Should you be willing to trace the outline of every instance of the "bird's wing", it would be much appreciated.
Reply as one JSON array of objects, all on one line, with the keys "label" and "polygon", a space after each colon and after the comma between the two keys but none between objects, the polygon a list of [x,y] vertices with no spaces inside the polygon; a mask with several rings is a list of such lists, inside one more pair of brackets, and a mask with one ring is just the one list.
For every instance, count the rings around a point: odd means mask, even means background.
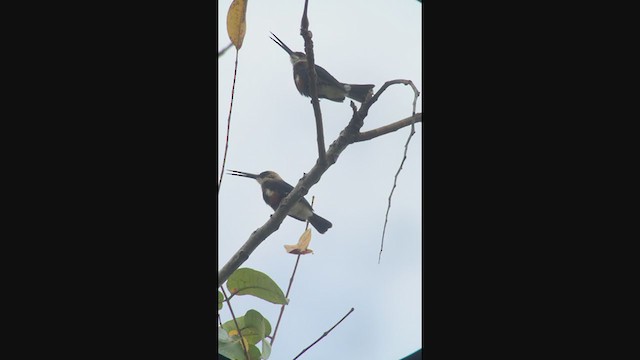
[{"label": "bird's wing", "polygon": [[284,194],[284,196],[288,195],[293,189],[294,187],[287,183],[283,181],[272,181],[274,182],[269,182],[269,187],[278,192]]},{"label": "bird's wing", "polygon": [[343,87],[343,84],[333,77],[330,73],[320,66],[319,65],[315,65],[316,69],[316,72],[318,76],[319,84],[321,79],[322,80],[330,85],[333,85],[339,87]]},{"label": "bird's wing", "polygon": [[[269,183],[269,187],[273,189],[275,191],[283,195],[282,199],[283,198],[287,196],[294,188],[293,186],[283,181],[277,181],[275,182],[271,182]],[[303,196],[299,201],[305,204],[310,207],[312,206],[308,203],[308,202]]]}]

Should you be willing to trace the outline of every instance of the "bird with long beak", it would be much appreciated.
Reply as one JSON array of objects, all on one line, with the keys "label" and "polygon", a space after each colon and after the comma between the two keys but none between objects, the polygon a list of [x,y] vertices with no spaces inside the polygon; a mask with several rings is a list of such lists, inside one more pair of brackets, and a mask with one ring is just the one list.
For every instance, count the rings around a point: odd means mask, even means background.
[{"label": "bird with long beak", "polygon": [[[292,191],[294,187],[287,183],[276,173],[272,171],[265,171],[257,175],[240,171],[233,170],[229,170],[230,175],[246,177],[255,179],[261,186],[263,198],[266,203],[275,211],[278,207],[281,201]],[[332,223],[325,219],[314,213],[310,204],[302,197],[289,211],[288,215],[300,221],[308,221],[318,232],[322,234],[332,227]]]},{"label": "bird with long beak", "polygon": [[[342,102],[348,97],[359,102],[364,102],[375,85],[362,85],[341,83],[336,79],[327,71],[319,65],[315,65],[317,77],[317,88],[318,98],[325,98],[337,102]],[[296,87],[301,94],[310,98],[308,67],[306,54],[302,52],[294,52],[278,38],[275,34],[271,33],[275,38],[270,38],[289,54],[293,68],[294,80]]]}]

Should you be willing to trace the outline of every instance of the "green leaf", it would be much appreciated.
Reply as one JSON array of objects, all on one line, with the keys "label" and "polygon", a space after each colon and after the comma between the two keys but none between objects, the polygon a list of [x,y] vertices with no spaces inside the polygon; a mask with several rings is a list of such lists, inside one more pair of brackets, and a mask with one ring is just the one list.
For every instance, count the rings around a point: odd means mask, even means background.
[{"label": "green leaf", "polygon": [[[271,326],[267,319],[266,319],[258,312],[254,310],[249,310],[244,316],[236,318],[242,335],[249,344],[254,345],[264,339],[271,331]],[[221,326],[225,329],[232,338],[239,337],[237,329],[233,319],[226,322]]]},{"label": "green leaf", "polygon": [[218,310],[221,310],[223,306],[224,297],[222,293],[219,290],[218,293]]},{"label": "green leaf", "polygon": [[[258,311],[253,310],[249,310],[245,315],[245,326],[248,328],[256,329],[256,334],[259,338],[258,341],[263,340],[266,336],[270,334],[271,330],[271,326],[268,320],[261,315]],[[257,343],[257,341],[255,343],[250,342],[254,344]]]},{"label": "green leaf", "polygon": [[[218,328],[218,353],[232,360],[246,360],[246,358],[239,336],[231,336],[222,328]],[[256,346],[245,343],[248,347],[249,356],[250,360],[260,360],[261,356],[259,349]]]},{"label": "green leaf", "polygon": [[262,344],[262,359],[266,360],[269,358],[271,351],[271,346],[267,339],[263,339]]},{"label": "green leaf", "polygon": [[232,339],[224,329],[219,327],[218,330],[218,353],[230,359],[242,359],[245,357],[244,352],[240,343],[240,338]]},{"label": "green leaf", "polygon": [[249,268],[242,268],[236,270],[229,278],[227,282],[227,287],[232,294],[241,295],[252,295],[275,304],[286,304],[289,302],[285,297],[283,292],[275,282],[270,277],[263,273]]},{"label": "green leaf", "polygon": [[259,349],[254,345],[249,345],[249,352],[250,360],[259,360],[261,359],[261,355]]},{"label": "green leaf", "polygon": [[228,334],[224,328],[218,327],[218,342],[227,343],[232,341],[230,336]]}]

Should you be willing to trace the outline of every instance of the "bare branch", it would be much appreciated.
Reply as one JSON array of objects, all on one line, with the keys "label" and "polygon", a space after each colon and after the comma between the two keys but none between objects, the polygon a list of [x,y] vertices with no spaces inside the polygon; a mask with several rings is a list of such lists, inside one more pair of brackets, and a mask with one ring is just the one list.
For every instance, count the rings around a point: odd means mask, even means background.
[{"label": "bare branch", "polygon": [[[289,283],[286,294],[285,293],[285,298],[289,298],[289,294],[291,289],[299,262],[301,255],[302,254],[298,254],[294,268]],[[270,344],[273,345],[276,335],[286,304],[282,304],[279,315]],[[307,230],[309,225],[309,221],[307,219],[305,227],[305,231]],[[311,205],[313,208],[315,196],[312,197]]]},{"label": "bare branch", "polygon": [[347,317],[354,311],[354,308],[351,308],[349,312],[331,328],[327,331],[319,338],[313,343],[306,348],[296,356],[293,360],[294,360],[298,359],[301,355],[327,335],[336,327]]},{"label": "bare branch", "polygon": [[322,116],[319,103],[317,91],[317,75],[315,69],[315,61],[313,49],[312,33],[308,29],[309,23],[307,15],[308,0],[305,0],[305,4],[301,24],[301,29],[300,33],[304,39],[305,45],[305,51],[307,59],[308,72],[309,76],[309,89],[316,122],[317,139],[319,158],[322,163],[326,163],[326,153],[324,140]]},{"label": "bare branch", "polygon": [[407,140],[405,147],[403,158],[400,164],[399,168],[394,177],[394,181],[393,186],[388,199],[388,205],[385,217],[385,222],[384,224],[380,250],[378,263],[380,263],[381,256],[383,249],[384,236],[386,231],[387,222],[390,209],[392,196],[396,187],[397,180],[400,172],[405,161],[407,157],[407,152],[409,143],[411,138],[415,133],[415,128],[413,123],[411,123],[411,131]]},{"label": "bare branch", "polygon": [[236,269],[247,260],[250,254],[270,235],[277,230],[289,211],[297,201],[305,195],[311,186],[318,182],[322,174],[328,169],[328,165],[320,165],[316,164],[298,183],[285,199],[280,202],[279,206],[266,223],[251,234],[246,242],[241,247],[221,269],[218,274],[218,286],[221,286]]},{"label": "bare branch", "polygon": [[352,101],[350,101],[350,106],[354,114],[356,113],[358,109],[357,108],[354,102]]},{"label": "bare branch", "polygon": [[[295,275],[299,262],[301,255],[302,254],[298,254],[296,260],[292,275],[290,279],[287,291],[285,295],[285,298],[289,299],[289,295]],[[273,345],[282,316],[285,309],[286,304],[283,304],[280,311],[279,315],[270,344]]]},{"label": "bare branch", "polygon": [[226,137],[225,148],[221,172],[218,187],[218,195],[220,190],[221,184],[223,178],[226,161],[229,142],[229,138],[231,118],[233,102],[234,97],[236,80],[237,76],[238,60],[238,51],[236,51],[235,65],[233,81],[231,95],[230,107],[228,117],[228,121]]},{"label": "bare branch", "polygon": [[361,110],[354,114],[349,124],[341,133],[329,148],[327,152],[327,162],[322,163],[319,159],[312,169],[307,173],[303,177],[285,199],[283,199],[274,213],[266,223],[251,234],[249,238],[245,243],[231,258],[221,269],[218,274],[218,286],[221,286],[228,278],[249,256],[257,247],[263,241],[270,235],[277,230],[289,211],[297,201],[307,193],[311,187],[317,183],[330,166],[336,162],[340,154],[349,144],[353,142],[358,132],[362,125],[362,121],[359,121],[360,125],[355,124],[357,119],[367,115],[361,115],[362,107]]},{"label": "bare branch", "polygon": [[330,146],[326,154],[326,162],[322,162],[320,158],[308,173],[302,177],[294,188],[285,199],[283,199],[274,213],[266,223],[251,234],[248,239],[223,267],[219,270],[218,277],[218,286],[221,286],[236,269],[247,260],[250,254],[270,235],[277,230],[289,211],[298,200],[308,193],[309,189],[319,181],[321,177],[337,160],[340,154],[345,150],[347,146],[355,141],[363,124],[363,120],[367,116],[369,108],[373,105],[382,92],[389,86],[398,83],[407,84],[411,81],[405,80],[393,80],[385,83],[381,89],[370,99],[365,102],[358,111],[354,112],[352,117],[348,124],[343,130],[338,137]]},{"label": "bare branch", "polygon": [[[375,103],[383,92],[390,86],[395,84],[399,84],[410,85],[417,91],[411,80],[396,79],[398,80],[392,80],[385,82],[378,92],[368,99],[361,105],[360,109],[356,113],[353,101],[351,106],[354,110],[354,114],[346,129],[352,130],[357,128],[355,135],[359,132],[359,130],[363,125],[363,119],[367,116],[369,108]],[[349,139],[353,142],[355,141],[355,136],[353,139]]]},{"label": "bare branch", "polygon": [[402,128],[413,124],[417,122],[422,122],[422,113],[418,113],[418,114],[378,128],[364,132],[359,133],[356,138],[355,142],[360,142],[369,140],[388,133],[394,132]]},{"label": "bare branch", "polygon": [[411,121],[410,122],[411,127],[411,131],[407,140],[405,147],[403,158],[400,164],[399,168],[394,177],[394,182],[388,200],[388,205],[385,217],[381,242],[381,246],[379,254],[379,259],[378,263],[380,263],[382,252],[383,251],[384,237],[386,232],[386,228],[388,220],[388,216],[390,209],[392,196],[394,192],[399,174],[406,159],[407,155],[408,146],[411,138],[415,133],[415,118],[414,120],[417,98],[421,95],[411,80],[395,80],[386,82],[378,93],[374,97],[377,101],[377,97],[389,86],[396,83],[400,83],[406,85],[410,85],[414,92],[414,97]]},{"label": "bare branch", "polygon": [[[396,80],[392,80],[385,82],[378,92],[368,101],[365,103],[370,103],[370,105],[369,106],[376,102],[379,96],[390,86],[396,84],[401,84],[408,85],[412,86],[413,89],[416,97],[420,94],[417,90],[417,89],[411,80],[408,80],[398,79]],[[414,114],[415,112],[415,97],[414,99]]]}]

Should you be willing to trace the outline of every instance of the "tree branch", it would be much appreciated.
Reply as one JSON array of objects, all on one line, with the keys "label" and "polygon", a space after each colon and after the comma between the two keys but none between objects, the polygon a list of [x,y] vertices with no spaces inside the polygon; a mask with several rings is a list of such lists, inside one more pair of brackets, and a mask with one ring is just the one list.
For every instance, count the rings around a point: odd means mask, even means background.
[{"label": "tree branch", "polygon": [[283,199],[274,213],[266,223],[251,234],[248,239],[223,267],[218,272],[218,287],[222,285],[235,270],[248,259],[249,255],[270,235],[277,230],[289,211],[298,200],[308,193],[309,189],[319,181],[321,177],[337,160],[339,156],[349,144],[355,142],[369,109],[377,100],[387,87],[391,85],[401,83],[406,85],[409,80],[395,80],[386,82],[378,92],[370,99],[364,102],[359,110],[354,112],[348,124],[328,149],[326,155],[326,163],[319,159],[309,172],[300,179],[298,183],[285,199]]},{"label": "tree branch", "polygon": [[300,33],[304,40],[306,46],[304,46],[307,59],[308,72],[309,76],[309,89],[316,122],[317,139],[319,158],[322,163],[326,163],[326,155],[323,130],[322,114],[320,109],[317,91],[317,75],[315,69],[315,61],[313,49],[312,33],[308,29],[309,23],[307,15],[308,0],[305,0],[305,4],[303,12],[303,16],[301,22],[301,29]]},{"label": "tree branch", "polygon": [[422,122],[422,113],[418,113],[418,114],[378,128],[364,132],[359,133],[356,138],[354,142],[358,142],[365,141],[384,135],[388,133],[394,132],[402,128],[417,122]]},{"label": "tree branch", "polygon": [[[380,263],[382,253],[383,249],[384,238],[386,230],[391,203],[392,196],[396,187],[398,177],[404,163],[407,157],[408,146],[411,138],[415,133],[415,121],[410,121],[411,129],[409,136],[405,145],[405,148],[403,158],[400,164],[399,168],[394,177],[394,182],[388,200],[388,204],[383,230],[381,242],[381,248],[380,248],[378,264]],[[410,85],[414,92],[414,100],[412,106],[412,118],[416,113],[416,105],[417,99],[420,94],[416,87],[411,81],[407,81],[404,85]]]},{"label": "tree branch", "polygon": [[229,144],[229,138],[231,117],[234,97],[236,80],[237,79],[238,57],[240,52],[236,51],[234,74],[231,95],[230,107],[229,112],[227,130],[226,136],[225,149],[223,157],[223,160],[218,187],[218,195],[220,190],[221,184],[223,178],[226,161],[228,148]]},{"label": "tree branch", "polygon": [[412,121],[411,126],[411,130],[408,138],[406,142],[402,161],[401,162],[399,168],[394,177],[394,182],[390,194],[388,198],[388,205],[386,213],[381,242],[381,248],[380,248],[378,264],[380,263],[382,253],[383,249],[384,236],[385,236],[388,219],[389,211],[390,211],[391,203],[392,196],[396,187],[398,177],[402,169],[402,167],[407,157],[408,146],[411,138],[415,133],[414,123]]},{"label": "tree branch", "polygon": [[[285,296],[285,298],[289,299],[289,294],[291,289],[299,262],[300,258],[303,255],[299,254],[297,256],[295,265],[289,283]],[[275,339],[283,313],[285,309],[286,304],[282,304],[279,315],[270,343],[273,346]],[[309,221],[307,219],[305,227],[305,231],[307,230],[309,225]],[[313,209],[314,201],[315,197],[312,197],[311,205]]]}]

